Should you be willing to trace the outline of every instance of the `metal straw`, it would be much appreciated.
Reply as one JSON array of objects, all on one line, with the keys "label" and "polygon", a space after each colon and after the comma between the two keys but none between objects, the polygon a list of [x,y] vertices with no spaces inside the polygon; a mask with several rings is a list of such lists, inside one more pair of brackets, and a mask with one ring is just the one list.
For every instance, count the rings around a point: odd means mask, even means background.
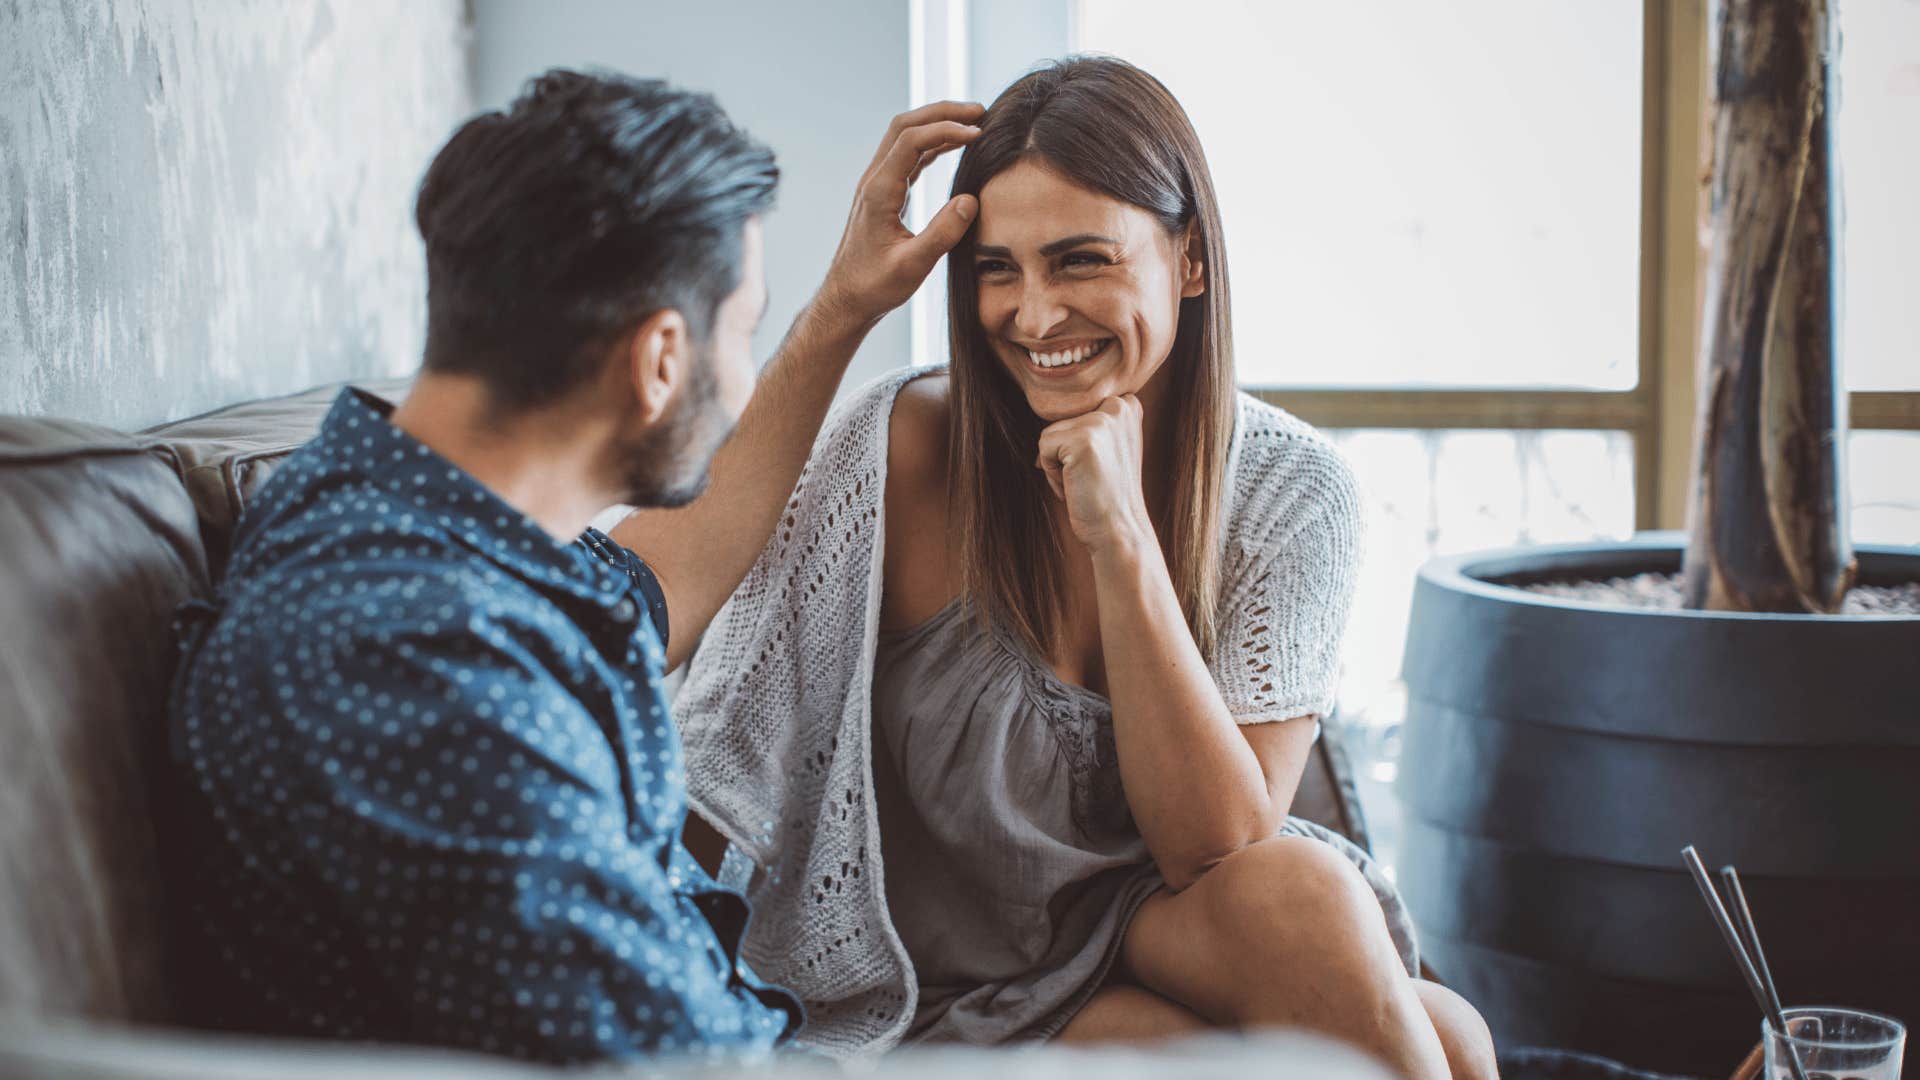
[{"label": "metal straw", "polygon": [[[1740,934],[1714,886],[1695,848],[1689,844],[1681,854],[1701,893],[1718,928],[1768,1025],[1778,1030],[1784,1038],[1789,1035],[1775,998],[1771,997],[1743,943]],[[1808,1080],[1791,1042],[1787,1041],[1788,1060],[1795,1080]]]},{"label": "metal straw", "polygon": [[1721,867],[1720,874],[1728,899],[1728,907],[1766,992],[1773,1019],[1784,1035],[1788,1032],[1784,1022],[1784,1010],[1761,945],[1737,870],[1732,865]]}]

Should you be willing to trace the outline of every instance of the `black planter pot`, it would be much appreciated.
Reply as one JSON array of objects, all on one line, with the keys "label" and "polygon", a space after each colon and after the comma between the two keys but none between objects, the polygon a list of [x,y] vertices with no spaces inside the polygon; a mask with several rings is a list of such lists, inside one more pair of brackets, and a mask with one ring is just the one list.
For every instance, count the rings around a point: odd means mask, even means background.
[{"label": "black planter pot", "polygon": [[[1399,794],[1407,816],[1399,876],[1433,971],[1480,1007],[1503,1045],[1560,1045],[1663,1071],[1725,1075],[1758,1038],[1759,1016],[1678,854],[1695,843],[1710,866],[1737,865],[1786,1003],[1839,1004],[1920,1019],[1920,618],[1750,615],[1642,610],[1561,600],[1498,585],[1679,571],[1683,538],[1653,533],[1630,543],[1517,549],[1436,560],[1420,572],[1404,668],[1409,697]],[[1920,548],[1859,548],[1862,585],[1920,581]]]}]

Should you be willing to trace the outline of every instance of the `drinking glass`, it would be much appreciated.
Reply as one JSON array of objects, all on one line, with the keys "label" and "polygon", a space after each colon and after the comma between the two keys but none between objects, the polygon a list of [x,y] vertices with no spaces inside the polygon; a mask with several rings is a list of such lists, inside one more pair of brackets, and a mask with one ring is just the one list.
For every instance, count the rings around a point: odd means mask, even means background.
[{"label": "drinking glass", "polygon": [[1794,1080],[1787,1052],[1790,1046],[1809,1080],[1900,1080],[1906,1031],[1895,1019],[1860,1011],[1829,1007],[1786,1008],[1783,1013],[1788,1032],[1784,1035],[1763,1019],[1762,1028],[1765,1051],[1765,1076],[1771,1080]]}]

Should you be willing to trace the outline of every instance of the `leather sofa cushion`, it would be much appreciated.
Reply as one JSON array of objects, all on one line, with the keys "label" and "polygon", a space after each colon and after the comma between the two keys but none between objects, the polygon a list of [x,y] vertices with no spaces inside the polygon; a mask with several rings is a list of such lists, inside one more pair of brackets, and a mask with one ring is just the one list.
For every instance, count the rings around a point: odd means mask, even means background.
[{"label": "leather sofa cushion", "polygon": [[[231,536],[243,509],[276,468],[294,450],[313,438],[343,384],[332,384],[285,397],[244,402],[203,415],[147,430],[141,438],[176,462],[180,476],[197,509],[210,567],[217,579],[231,548]],[[396,404],[404,398],[411,381],[406,379],[355,381],[351,384]]]},{"label": "leather sofa cushion", "polygon": [[153,798],[166,760],[164,702],[175,654],[168,628],[177,603],[206,589],[207,575],[195,512],[169,461],[125,435],[88,424],[0,417],[0,694],[0,1009],[144,1020],[166,1017],[165,922]]}]

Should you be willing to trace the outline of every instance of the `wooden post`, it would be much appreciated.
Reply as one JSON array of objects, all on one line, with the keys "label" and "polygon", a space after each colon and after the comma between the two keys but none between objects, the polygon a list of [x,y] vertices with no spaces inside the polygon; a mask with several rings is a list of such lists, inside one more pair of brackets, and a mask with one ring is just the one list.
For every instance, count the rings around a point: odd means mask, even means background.
[{"label": "wooden post", "polygon": [[1835,14],[1830,0],[1718,0],[1713,70],[1710,230],[1701,347],[1706,372],[1696,438],[1685,572],[1687,606],[1717,610],[1834,613],[1853,583],[1855,568],[1847,527],[1842,466],[1846,421],[1836,344],[1837,318],[1838,195],[1829,120],[1835,100]]}]

